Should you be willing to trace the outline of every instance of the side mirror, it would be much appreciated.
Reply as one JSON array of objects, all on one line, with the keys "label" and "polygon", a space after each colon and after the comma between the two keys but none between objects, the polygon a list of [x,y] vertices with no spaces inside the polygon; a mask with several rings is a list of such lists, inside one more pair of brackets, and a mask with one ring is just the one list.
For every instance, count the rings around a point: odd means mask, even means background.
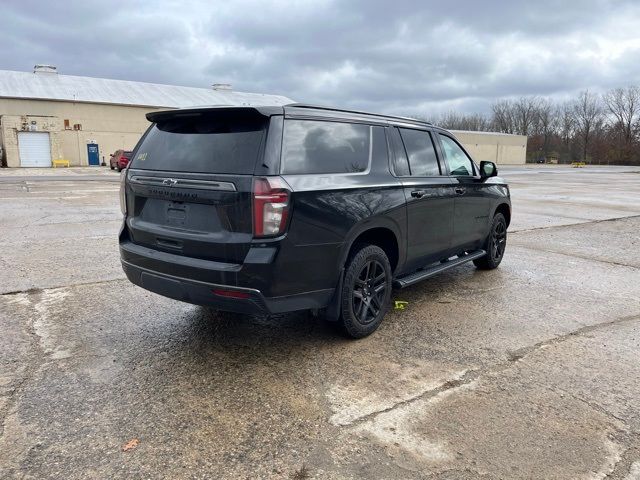
[{"label": "side mirror", "polygon": [[482,179],[497,176],[498,172],[497,167],[494,162],[486,161],[482,161],[480,164],[480,175]]}]

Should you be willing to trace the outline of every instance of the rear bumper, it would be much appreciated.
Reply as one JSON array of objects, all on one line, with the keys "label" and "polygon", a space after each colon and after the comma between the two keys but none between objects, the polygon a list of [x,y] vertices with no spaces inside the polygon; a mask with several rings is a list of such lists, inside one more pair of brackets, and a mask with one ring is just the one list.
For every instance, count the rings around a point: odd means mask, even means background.
[{"label": "rear bumper", "polygon": [[[301,310],[321,308],[327,306],[335,290],[328,289],[304,292],[278,297],[267,297],[258,289],[237,285],[238,274],[243,266],[182,257],[142,247],[128,242],[120,244],[121,262],[125,273],[131,282],[145,289],[164,296],[193,304],[210,306],[219,310],[248,314],[273,314]],[[213,293],[217,290],[236,292],[247,298],[236,298]],[[206,271],[206,278],[217,278],[215,282],[202,280]]]}]

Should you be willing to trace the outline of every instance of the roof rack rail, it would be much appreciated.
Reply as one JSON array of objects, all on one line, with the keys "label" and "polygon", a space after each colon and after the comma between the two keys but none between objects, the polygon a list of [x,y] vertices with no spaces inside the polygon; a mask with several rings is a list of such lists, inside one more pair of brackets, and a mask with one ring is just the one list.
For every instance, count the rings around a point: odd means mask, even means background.
[{"label": "roof rack rail", "polygon": [[413,118],[400,116],[381,114],[363,111],[346,109],[341,108],[310,104],[302,103],[297,103],[293,103],[285,104],[284,107],[306,108],[340,112],[367,115],[384,118],[392,119],[409,121],[423,124],[428,125],[432,125],[432,123],[425,121]]}]

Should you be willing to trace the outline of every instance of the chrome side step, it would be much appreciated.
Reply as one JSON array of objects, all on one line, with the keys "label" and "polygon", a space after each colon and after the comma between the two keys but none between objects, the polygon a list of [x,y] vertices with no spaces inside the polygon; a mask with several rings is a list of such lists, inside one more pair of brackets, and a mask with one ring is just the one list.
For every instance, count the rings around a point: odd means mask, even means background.
[{"label": "chrome side step", "polygon": [[392,287],[401,289],[410,286],[423,280],[429,278],[449,269],[456,267],[465,263],[482,257],[486,255],[486,251],[482,250],[478,250],[457,257],[457,258],[443,262],[407,275],[394,279]]}]

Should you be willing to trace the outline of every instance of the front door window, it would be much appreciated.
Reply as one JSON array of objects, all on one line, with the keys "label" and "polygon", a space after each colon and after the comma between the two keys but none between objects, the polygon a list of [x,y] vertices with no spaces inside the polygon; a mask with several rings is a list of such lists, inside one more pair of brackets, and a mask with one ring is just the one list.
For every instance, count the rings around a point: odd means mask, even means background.
[{"label": "front door window", "polygon": [[445,159],[449,167],[450,175],[457,176],[474,176],[474,171],[473,164],[471,160],[457,143],[450,137],[440,134],[440,138],[444,152]]}]

